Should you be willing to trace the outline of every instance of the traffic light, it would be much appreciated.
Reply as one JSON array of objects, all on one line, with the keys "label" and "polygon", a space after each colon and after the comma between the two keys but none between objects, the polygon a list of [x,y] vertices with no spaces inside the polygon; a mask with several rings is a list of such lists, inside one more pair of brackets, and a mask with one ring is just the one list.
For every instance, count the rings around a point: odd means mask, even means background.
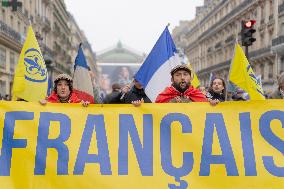
[{"label": "traffic light", "polygon": [[22,7],[22,2],[20,2],[17,0],[2,0],[2,6],[5,7],[10,7],[11,6],[12,7],[12,11],[17,11],[18,6],[19,7]]},{"label": "traffic light", "polygon": [[253,33],[257,32],[256,31],[254,28],[254,24],[257,22],[254,20],[251,20],[247,21],[242,21],[242,27],[241,34],[242,46],[247,46],[247,47],[252,45],[256,40],[257,39],[253,37]]}]

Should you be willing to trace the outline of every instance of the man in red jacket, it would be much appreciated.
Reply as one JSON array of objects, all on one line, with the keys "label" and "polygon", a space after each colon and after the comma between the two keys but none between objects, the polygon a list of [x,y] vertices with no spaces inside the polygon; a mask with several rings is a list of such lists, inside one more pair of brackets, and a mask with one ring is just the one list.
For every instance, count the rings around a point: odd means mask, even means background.
[{"label": "man in red jacket", "polygon": [[47,102],[46,100],[42,100],[39,102],[43,105],[47,104],[46,103],[46,102],[55,103],[82,103],[83,106],[88,106],[89,102],[81,100],[77,96],[73,91],[73,80],[69,75],[65,74],[60,74],[55,78],[54,83],[54,88],[51,94],[47,99]]},{"label": "man in red jacket", "polygon": [[157,97],[155,102],[158,103],[173,103],[192,102],[207,102],[207,100],[205,96],[202,92],[197,89],[193,88],[191,85],[191,70],[186,66],[188,65],[178,65],[171,70],[171,77],[172,85],[168,87],[161,93]]}]

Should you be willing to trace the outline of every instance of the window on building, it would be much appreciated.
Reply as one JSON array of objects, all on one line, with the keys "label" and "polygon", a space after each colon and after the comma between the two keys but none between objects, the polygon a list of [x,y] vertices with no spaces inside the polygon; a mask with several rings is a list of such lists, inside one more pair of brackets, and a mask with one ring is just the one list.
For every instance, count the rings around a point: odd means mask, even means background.
[{"label": "window on building", "polygon": [[255,19],[257,16],[257,9],[256,9],[253,14],[254,14]]},{"label": "window on building", "polygon": [[13,16],[10,16],[10,27],[14,29],[14,21]]},{"label": "window on building", "polygon": [[268,71],[268,75],[269,79],[272,79],[273,77],[273,64],[271,63],[269,63]]},{"label": "window on building", "polygon": [[260,73],[262,78],[264,78],[264,64],[261,64],[260,67]]},{"label": "window on building", "polygon": [[6,69],[6,50],[4,48],[0,47],[0,68],[5,69]]},{"label": "window on building", "polygon": [[269,1],[270,5],[270,15],[273,15],[274,13],[273,8],[274,0],[271,0]]},{"label": "window on building", "polygon": [[0,80],[0,94],[3,96],[7,95],[6,94],[6,82],[2,80]]},{"label": "window on building", "polygon": [[236,7],[236,3],[235,0],[233,0],[232,3],[232,7]]},{"label": "window on building", "polygon": [[2,9],[2,19],[1,19],[4,23],[6,20],[6,14],[4,9]]},{"label": "window on building", "polygon": [[[264,5],[261,5],[261,22],[265,22],[264,21],[265,15],[265,9]],[[260,23],[262,24],[264,23]]]},{"label": "window on building", "polygon": [[24,27],[24,35],[28,34],[27,33],[27,29],[25,25]]},{"label": "window on building", "polygon": [[284,23],[281,23],[281,31],[280,29],[281,35],[284,35]]},{"label": "window on building", "polygon": [[14,71],[16,63],[15,61],[16,61],[15,57],[15,53],[11,52],[10,53],[10,72],[13,73],[14,73]]},{"label": "window on building", "polygon": [[263,44],[264,44],[264,34],[262,32],[260,35],[260,43]]},{"label": "window on building", "polygon": [[21,32],[21,24],[18,20],[17,26],[18,32],[22,33]]},{"label": "window on building", "polygon": [[280,73],[283,72],[284,72],[284,57],[281,57],[280,69]]}]

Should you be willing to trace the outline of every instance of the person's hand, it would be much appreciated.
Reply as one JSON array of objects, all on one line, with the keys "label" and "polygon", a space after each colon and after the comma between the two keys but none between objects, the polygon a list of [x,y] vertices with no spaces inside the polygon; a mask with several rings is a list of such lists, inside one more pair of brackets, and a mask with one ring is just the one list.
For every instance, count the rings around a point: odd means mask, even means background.
[{"label": "person's hand", "polygon": [[39,100],[39,103],[42,105],[46,105],[47,104],[47,100],[46,99],[43,99]]},{"label": "person's hand", "polygon": [[141,105],[143,102],[144,104],[144,100],[142,97],[141,100],[132,101],[131,103],[136,107],[142,106]]},{"label": "person's hand", "polygon": [[175,99],[177,103],[181,103],[182,101],[180,96],[176,96],[178,97],[175,97]]},{"label": "person's hand", "polygon": [[220,101],[216,99],[217,100],[208,99],[210,100],[208,100],[211,106],[216,106]]},{"label": "person's hand", "polygon": [[129,84],[124,86],[123,86],[121,90],[122,93],[124,94],[130,91],[130,85]]},{"label": "person's hand", "polygon": [[82,99],[81,103],[83,107],[87,107],[90,103],[89,101],[83,101]]}]

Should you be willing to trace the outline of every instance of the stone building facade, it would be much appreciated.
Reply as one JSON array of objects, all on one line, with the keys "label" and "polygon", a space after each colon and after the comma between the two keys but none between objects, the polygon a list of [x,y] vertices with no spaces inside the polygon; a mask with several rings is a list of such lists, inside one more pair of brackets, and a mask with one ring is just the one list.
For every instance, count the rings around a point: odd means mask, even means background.
[{"label": "stone building facade", "polygon": [[84,51],[91,68],[93,72],[96,72],[95,65],[95,56],[89,43],[86,37],[79,27],[73,27],[77,23],[67,10],[64,0],[23,0],[21,8],[14,12],[12,11],[11,7],[3,7],[0,4],[0,94],[3,95],[7,94],[11,95],[11,91],[13,83],[14,70],[18,60],[21,49],[26,37],[28,27],[30,22],[36,35],[50,75],[55,75],[59,73],[71,73],[77,52],[79,41],[87,45],[85,45]]},{"label": "stone building facade", "polygon": [[190,21],[182,21],[173,31],[173,37],[177,46],[183,50],[187,56],[203,85],[208,85],[210,73],[223,77],[227,79],[231,61],[234,53],[234,47],[236,39],[241,44],[240,38],[241,24],[242,20],[256,20],[254,37],[257,39],[249,49],[249,58],[256,75],[261,75],[263,87],[266,91],[270,91],[274,84],[279,74],[284,71],[284,0],[204,0],[204,5],[196,8],[196,17]]}]

